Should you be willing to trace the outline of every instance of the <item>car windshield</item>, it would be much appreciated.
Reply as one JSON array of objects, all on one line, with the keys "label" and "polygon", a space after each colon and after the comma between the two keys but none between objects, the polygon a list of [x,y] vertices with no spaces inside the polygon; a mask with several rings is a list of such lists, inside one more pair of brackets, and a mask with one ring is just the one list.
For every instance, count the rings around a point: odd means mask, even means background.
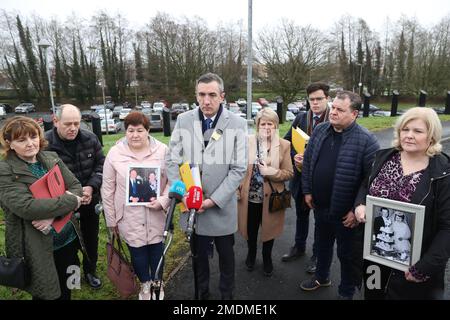
[{"label": "car windshield", "polygon": [[159,115],[151,115],[151,120],[153,121],[157,121],[161,120],[161,116]]}]

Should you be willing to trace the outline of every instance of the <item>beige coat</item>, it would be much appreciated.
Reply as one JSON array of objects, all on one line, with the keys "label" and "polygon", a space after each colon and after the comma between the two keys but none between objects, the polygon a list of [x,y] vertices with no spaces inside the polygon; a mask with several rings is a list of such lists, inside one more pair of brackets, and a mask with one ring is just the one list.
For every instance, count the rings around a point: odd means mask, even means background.
[{"label": "beige coat", "polygon": [[[262,220],[261,240],[264,242],[276,238],[282,233],[284,225],[284,210],[278,212],[270,213],[268,209],[271,190],[268,179],[271,181],[272,187],[280,192],[285,188],[285,182],[292,178],[293,174],[293,168],[290,155],[290,142],[277,136],[273,140],[269,154],[264,159],[267,165],[278,170],[276,174],[264,177],[264,194]],[[247,173],[238,190],[238,227],[239,231],[245,239],[248,239],[247,229],[248,211],[248,196],[250,181],[257,152],[255,135],[248,136],[248,147],[249,149]]]}]

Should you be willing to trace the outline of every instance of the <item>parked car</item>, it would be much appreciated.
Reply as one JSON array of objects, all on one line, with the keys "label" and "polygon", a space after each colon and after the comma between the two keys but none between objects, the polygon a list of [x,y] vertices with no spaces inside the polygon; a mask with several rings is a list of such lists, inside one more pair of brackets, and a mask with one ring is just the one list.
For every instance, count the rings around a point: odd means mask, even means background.
[{"label": "parked car", "polygon": [[295,115],[299,113],[300,109],[296,104],[292,103],[290,103],[289,105],[288,103],[287,110],[289,111]]},{"label": "parked car", "polygon": [[34,104],[30,103],[22,103],[15,108],[15,113],[24,113],[28,114],[30,112],[35,112],[36,110]]},{"label": "parked car", "polygon": [[112,111],[114,109],[115,103],[111,101],[106,101],[106,107]]},{"label": "parked car", "polygon": [[257,101],[262,107],[265,107],[269,105],[269,102],[264,98],[258,98]]},{"label": "parked car", "polygon": [[242,98],[239,98],[236,102],[238,105],[242,107],[242,106],[246,106],[247,104],[247,103],[246,99]]},{"label": "parked car", "polygon": [[153,112],[162,112],[164,107],[165,107],[165,103],[160,101],[153,103]]},{"label": "parked car", "polygon": [[122,106],[115,106],[113,110],[113,117],[119,117],[121,110],[125,108]]},{"label": "parked car", "polygon": [[262,108],[262,106],[257,102],[252,102],[252,112],[251,110],[252,117],[256,117],[256,115]]},{"label": "parked car", "polygon": [[163,130],[163,121],[162,114],[158,112],[158,113],[153,112],[150,116],[149,118],[150,122],[150,130],[154,130],[161,131]]},{"label": "parked car", "polygon": [[120,111],[119,118],[120,120],[124,120],[127,115],[133,110],[128,108],[124,108]]},{"label": "parked car", "polygon": [[246,114],[243,113],[237,105],[233,105],[233,107],[230,103],[229,110],[229,111],[245,119],[246,119]]},{"label": "parked car", "polygon": [[101,120],[105,119],[105,117],[109,119],[113,118],[113,113],[110,109],[106,109],[106,111],[105,113],[105,109],[101,110],[97,110],[96,112],[97,112]]},{"label": "parked car", "polygon": [[173,103],[170,111],[172,120],[175,120],[179,114],[183,113],[186,111],[188,111],[189,105],[186,103]]},{"label": "parked car", "polygon": [[152,112],[151,108],[143,108],[141,111],[142,113],[148,117],[151,117],[149,116],[153,113]]},{"label": "parked car", "polygon": [[6,111],[4,107],[0,105],[0,119],[5,119],[6,117]]},{"label": "parked car", "polygon": [[445,107],[433,107],[432,109],[436,111],[437,114],[444,114],[445,110]]},{"label": "parked car", "polygon": [[[116,133],[121,130],[121,122],[117,119],[109,118],[111,119],[107,119],[108,129],[108,133]],[[101,131],[106,133],[106,122],[103,118],[103,120],[101,120]]]},{"label": "parked car", "polygon": [[268,108],[269,106],[272,110],[277,111],[277,103],[271,102],[273,103],[269,103],[268,106]]},{"label": "parked car", "polygon": [[142,108],[151,108],[152,106],[152,104],[150,102],[146,101],[141,101],[141,102],[140,104]]},{"label": "parked car", "polygon": [[286,114],[286,121],[294,121],[296,116],[290,111],[287,111]]},{"label": "parked car", "polygon": [[11,113],[13,111],[11,105],[6,103],[2,103],[1,102],[0,107],[3,107],[6,113]]},{"label": "parked car", "polygon": [[81,112],[81,119],[87,122],[91,122],[92,120],[92,116],[94,112],[90,110],[84,110],[82,111]]}]

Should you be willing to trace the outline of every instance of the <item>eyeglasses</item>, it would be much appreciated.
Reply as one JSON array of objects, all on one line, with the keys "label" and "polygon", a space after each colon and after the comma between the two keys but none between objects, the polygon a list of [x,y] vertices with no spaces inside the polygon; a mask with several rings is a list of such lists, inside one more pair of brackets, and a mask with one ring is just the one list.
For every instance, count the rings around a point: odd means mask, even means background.
[{"label": "eyeglasses", "polygon": [[320,102],[325,99],[327,98],[325,97],[319,97],[315,98],[308,98],[309,103],[310,102],[314,102],[315,101]]}]

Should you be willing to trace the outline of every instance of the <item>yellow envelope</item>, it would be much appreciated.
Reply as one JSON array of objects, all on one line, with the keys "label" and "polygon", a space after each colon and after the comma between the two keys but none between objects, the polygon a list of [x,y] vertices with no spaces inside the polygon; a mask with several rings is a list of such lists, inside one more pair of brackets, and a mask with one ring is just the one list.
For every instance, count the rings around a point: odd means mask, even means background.
[{"label": "yellow envelope", "polygon": [[298,128],[292,128],[292,144],[297,154],[303,154],[305,150],[306,145],[309,141],[309,137],[304,131],[297,127]]}]

